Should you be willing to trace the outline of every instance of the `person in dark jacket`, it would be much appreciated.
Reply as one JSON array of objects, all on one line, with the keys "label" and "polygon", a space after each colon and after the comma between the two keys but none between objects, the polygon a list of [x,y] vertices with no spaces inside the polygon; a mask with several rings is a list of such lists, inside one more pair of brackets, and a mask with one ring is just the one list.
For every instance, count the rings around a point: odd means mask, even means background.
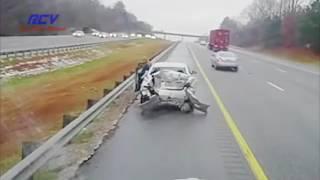
[{"label": "person in dark jacket", "polygon": [[136,83],[135,90],[136,92],[140,90],[141,88],[141,82],[142,84],[144,74],[148,71],[149,71],[150,67],[149,63],[147,63],[143,65],[142,68],[140,68],[138,67],[136,71]]}]

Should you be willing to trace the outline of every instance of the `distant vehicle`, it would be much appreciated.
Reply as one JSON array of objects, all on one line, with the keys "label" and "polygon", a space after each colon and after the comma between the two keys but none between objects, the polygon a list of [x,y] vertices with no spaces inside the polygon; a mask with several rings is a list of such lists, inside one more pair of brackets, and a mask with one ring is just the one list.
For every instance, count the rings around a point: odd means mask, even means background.
[{"label": "distant vehicle", "polygon": [[225,29],[216,29],[218,30],[213,30],[210,32],[208,48],[211,50],[214,50],[215,52],[223,50],[225,51],[228,50],[230,35],[230,31]]},{"label": "distant vehicle", "polygon": [[122,34],[121,37],[124,38],[128,38],[129,37],[128,34]]},{"label": "distant vehicle", "polygon": [[147,34],[146,33],[145,38],[151,38],[153,36],[149,34]]},{"label": "distant vehicle", "polygon": [[117,33],[110,33],[110,37],[117,37],[118,36]]},{"label": "distant vehicle", "polygon": [[156,36],[151,36],[151,39],[157,39]]},{"label": "distant vehicle", "polygon": [[98,36],[99,34],[99,32],[97,31],[95,31],[90,34],[93,36]]},{"label": "distant vehicle", "polygon": [[83,27],[81,30],[86,34],[90,34],[94,32],[98,32],[99,31],[95,29],[90,27]]},{"label": "distant vehicle", "polygon": [[142,35],[140,34],[135,35],[139,38],[142,38]]},{"label": "distant vehicle", "polygon": [[96,32],[100,32],[98,30],[91,28],[91,33]]},{"label": "distant vehicle", "polygon": [[219,69],[226,68],[230,69],[235,72],[239,71],[238,70],[238,65],[237,56],[233,53],[229,51],[220,51],[218,52],[213,54],[211,60],[212,67],[213,67],[217,70]]},{"label": "distant vehicle", "polygon": [[130,36],[131,37],[135,37],[137,35],[135,33],[131,33]]},{"label": "distant vehicle", "polygon": [[102,38],[106,38],[109,37],[109,34],[108,34],[104,32],[100,32],[98,36],[98,37]]},{"label": "distant vehicle", "polygon": [[71,34],[75,37],[81,37],[85,36],[84,32],[82,31],[76,31]]},{"label": "distant vehicle", "polygon": [[207,42],[203,40],[201,42],[200,40],[200,45],[204,46],[207,45]]}]

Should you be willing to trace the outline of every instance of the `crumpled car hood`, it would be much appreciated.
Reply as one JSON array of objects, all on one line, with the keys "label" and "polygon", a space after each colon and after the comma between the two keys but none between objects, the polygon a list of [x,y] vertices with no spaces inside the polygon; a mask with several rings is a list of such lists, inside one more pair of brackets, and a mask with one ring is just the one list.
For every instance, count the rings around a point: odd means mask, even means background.
[{"label": "crumpled car hood", "polygon": [[190,81],[191,85],[194,85],[196,79],[191,76],[184,73],[174,71],[170,70],[162,70],[154,74],[155,82],[155,88],[163,89],[167,89],[178,90],[183,89],[186,84]]},{"label": "crumpled car hood", "polygon": [[194,88],[196,79],[190,75],[184,73],[178,72],[171,70],[161,70],[151,75],[149,73],[148,76],[143,79],[142,88],[141,90],[144,91],[151,86],[155,90],[157,95],[152,95],[149,100],[141,104],[142,109],[151,109],[156,105],[161,103],[165,103],[174,104],[180,106],[188,100],[192,105],[196,109],[205,113],[207,112],[209,105],[200,102],[194,93]]}]

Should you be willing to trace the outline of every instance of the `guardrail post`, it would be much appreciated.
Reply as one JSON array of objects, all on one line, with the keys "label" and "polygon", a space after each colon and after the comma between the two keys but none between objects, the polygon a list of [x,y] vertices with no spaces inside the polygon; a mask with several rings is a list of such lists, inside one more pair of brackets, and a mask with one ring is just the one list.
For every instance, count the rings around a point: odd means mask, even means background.
[{"label": "guardrail post", "polygon": [[27,142],[22,142],[22,153],[21,151],[22,155],[21,153],[22,160],[23,159],[33,152],[36,149],[41,145],[41,143],[37,141],[25,141]]},{"label": "guardrail post", "polygon": [[57,48],[58,54],[62,54],[62,48],[58,48],[58,50]]},{"label": "guardrail post", "polygon": [[9,53],[8,56],[8,60],[10,61],[14,60],[12,59],[16,57],[16,53]]},{"label": "guardrail post", "polygon": [[67,115],[63,115],[63,123],[62,128],[64,128],[65,127],[75,119],[77,118],[77,116]]},{"label": "guardrail post", "polygon": [[37,53],[38,56],[42,56],[42,51],[40,50],[38,50]]},{"label": "guardrail post", "polygon": [[123,77],[123,81],[125,81],[129,76],[128,75],[124,75]]},{"label": "guardrail post", "polygon": [[27,51],[23,53],[23,58],[26,59],[30,59],[31,57],[31,52],[29,51]]},{"label": "guardrail post", "polygon": [[31,58],[34,57],[36,57],[37,52],[35,51],[31,51]]},{"label": "guardrail post", "polygon": [[97,100],[92,99],[88,99],[87,102],[87,109],[88,109],[94,105],[97,101]]},{"label": "guardrail post", "polygon": [[44,56],[48,56],[49,54],[49,50],[44,50]]},{"label": "guardrail post", "polygon": [[55,49],[54,50],[54,55],[59,54],[59,49],[57,48]]},{"label": "guardrail post", "polygon": [[103,92],[103,96],[105,96],[113,90],[109,89],[104,89]]},{"label": "guardrail post", "polygon": [[[40,142],[32,141],[25,141],[27,142],[22,142],[22,146],[21,157],[23,159],[26,157],[39,147],[41,144]],[[29,180],[33,180],[33,176],[32,176],[27,179]]]},{"label": "guardrail post", "polygon": [[9,58],[7,57],[9,56],[5,53],[1,54],[0,58],[3,59]]},{"label": "guardrail post", "polygon": [[23,59],[23,53],[21,52],[17,52],[16,55],[16,59],[21,60]]},{"label": "guardrail post", "polygon": [[116,87],[121,84],[121,81],[115,81],[115,87]]},{"label": "guardrail post", "polygon": [[52,49],[49,50],[49,55],[54,55],[54,50]]}]

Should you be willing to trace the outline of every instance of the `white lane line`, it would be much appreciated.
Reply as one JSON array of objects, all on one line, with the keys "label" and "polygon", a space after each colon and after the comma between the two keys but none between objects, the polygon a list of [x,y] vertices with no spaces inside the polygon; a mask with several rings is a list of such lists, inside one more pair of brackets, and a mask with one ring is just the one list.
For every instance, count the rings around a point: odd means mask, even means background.
[{"label": "white lane line", "polygon": [[276,70],[282,72],[283,73],[285,73],[288,72],[280,68],[276,68]]},{"label": "white lane line", "polygon": [[273,87],[281,91],[286,91],[284,89],[280,87],[269,81],[266,83]]}]

